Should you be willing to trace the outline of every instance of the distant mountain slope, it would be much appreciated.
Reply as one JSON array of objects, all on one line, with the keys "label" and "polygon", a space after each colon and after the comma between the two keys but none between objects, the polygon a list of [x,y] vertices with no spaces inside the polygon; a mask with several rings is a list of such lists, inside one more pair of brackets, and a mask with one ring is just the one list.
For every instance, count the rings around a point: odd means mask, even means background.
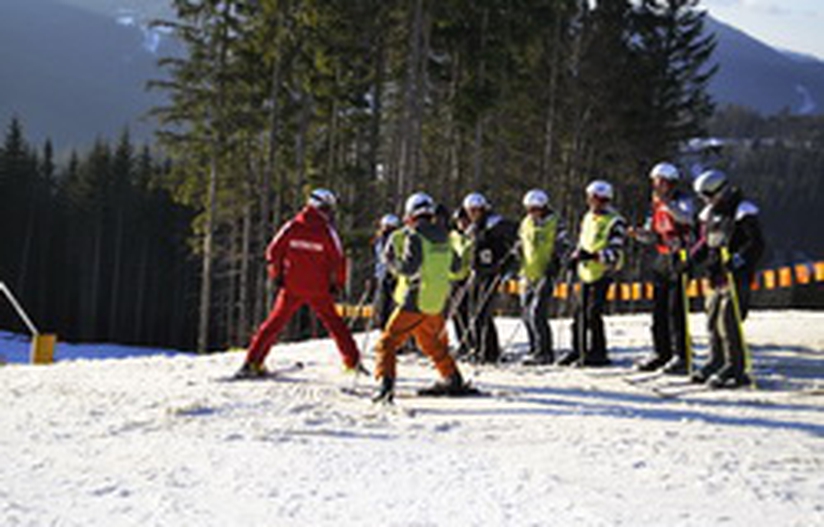
[{"label": "distant mountain slope", "polygon": [[[115,137],[127,124],[137,139],[149,138],[152,123],[140,120],[147,110],[162,100],[159,94],[145,92],[146,80],[160,76],[154,55],[147,49],[147,35],[138,27],[117,23],[136,16],[149,17],[170,13],[164,0],[1,0],[0,8],[0,126],[6,126],[12,114],[22,117],[28,138],[38,143],[50,135],[59,149],[88,145],[97,137]],[[714,60],[722,66],[709,89],[720,104],[736,103],[770,114],[787,109],[794,113],[824,113],[824,63],[776,50],[730,26],[708,17],[707,31],[716,33],[719,41]],[[159,55],[169,53],[161,47]]]},{"label": "distant mountain slope", "polygon": [[732,103],[752,108],[764,114],[772,114],[787,110],[793,113],[810,114],[824,114],[824,62],[811,60],[803,61],[794,56],[781,52],[730,26],[708,17],[705,30],[716,34],[718,41],[714,59],[721,67],[710,87],[710,91],[720,104]]},{"label": "distant mountain slope", "polygon": [[162,100],[158,94],[147,93],[144,88],[146,81],[159,75],[155,62],[156,58],[141,45],[144,37],[138,28],[118,25],[114,18],[52,0],[3,0],[0,7],[0,122],[5,127],[12,115],[18,115],[23,120],[27,135],[32,141],[39,142],[50,136],[58,149],[88,145],[98,136],[115,137],[127,124],[138,139],[150,136],[150,125],[138,120],[152,105]]}]

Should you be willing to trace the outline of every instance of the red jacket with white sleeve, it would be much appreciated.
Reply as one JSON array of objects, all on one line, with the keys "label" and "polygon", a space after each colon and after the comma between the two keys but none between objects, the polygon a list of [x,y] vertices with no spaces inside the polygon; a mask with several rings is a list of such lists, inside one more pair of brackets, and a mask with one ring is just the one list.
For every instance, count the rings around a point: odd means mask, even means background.
[{"label": "red jacket with white sleeve", "polygon": [[333,289],[342,287],[346,279],[346,264],[341,243],[336,231],[327,217],[317,209],[311,206],[306,206],[291,220],[284,225],[275,236],[266,250],[266,257],[272,277],[282,282],[287,291],[299,296],[327,296]]}]

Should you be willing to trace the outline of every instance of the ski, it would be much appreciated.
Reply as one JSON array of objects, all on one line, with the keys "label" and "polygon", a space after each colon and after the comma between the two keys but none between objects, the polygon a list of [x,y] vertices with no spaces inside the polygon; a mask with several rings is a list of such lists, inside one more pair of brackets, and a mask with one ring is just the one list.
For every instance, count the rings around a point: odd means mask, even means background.
[{"label": "ski", "polygon": [[[374,393],[369,387],[346,386],[341,386],[338,393],[364,400],[368,400],[372,403],[371,407],[377,411],[368,415],[372,417],[376,417],[381,413],[385,412],[392,413],[408,417],[416,417],[417,411],[413,409],[398,405],[391,401],[376,401],[373,399]],[[393,397],[398,398],[398,393]]]},{"label": "ski", "polygon": [[421,388],[416,392],[418,397],[484,397],[492,395],[482,391],[467,383],[466,385],[462,386],[459,391],[451,390],[446,390],[440,387]]},{"label": "ski", "polygon": [[264,374],[252,377],[238,377],[236,374],[219,377],[215,380],[218,382],[256,382],[276,380],[282,380],[284,375],[303,370],[305,366],[302,361],[296,361],[289,365],[277,368],[271,370],[267,370]]},{"label": "ski", "polygon": [[636,385],[637,384],[643,384],[655,381],[659,379],[665,378],[665,374],[661,371],[657,371],[653,372],[634,372],[627,374],[622,377],[622,380],[630,384]]},{"label": "ski", "polygon": [[662,398],[673,399],[688,395],[706,392],[718,391],[717,389],[704,384],[691,384],[668,385],[662,386],[650,386],[652,392]]},{"label": "ski", "polygon": [[[491,397],[496,394],[480,390],[472,386],[466,386],[461,392],[447,392],[425,388],[419,389],[415,391],[395,391],[394,395],[394,399],[433,398],[444,398]],[[375,391],[367,387],[346,387],[340,387],[340,392],[346,395],[372,400]],[[393,404],[379,402],[375,404]]]}]

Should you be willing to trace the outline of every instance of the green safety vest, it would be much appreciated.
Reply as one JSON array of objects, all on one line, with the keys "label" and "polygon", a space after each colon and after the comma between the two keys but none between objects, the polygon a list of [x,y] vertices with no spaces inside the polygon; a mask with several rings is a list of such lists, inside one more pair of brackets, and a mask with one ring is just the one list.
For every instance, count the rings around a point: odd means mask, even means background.
[{"label": "green safety vest", "polygon": [[528,215],[521,221],[519,232],[521,242],[522,260],[522,275],[532,282],[536,281],[545,275],[547,268],[553,257],[557,233],[558,219],[554,214],[545,219],[543,225],[537,225],[533,218]]},{"label": "green safety vest", "polygon": [[[406,227],[393,231],[390,237],[389,242],[392,246],[395,259],[401,259],[403,255],[404,245],[408,232]],[[408,277],[403,275],[397,275],[397,279],[395,289],[393,293],[393,299],[396,305],[401,306],[404,302],[406,293],[409,287],[408,282]]]},{"label": "green safety vest", "polygon": [[472,239],[464,234],[456,230],[451,230],[449,234],[449,242],[452,249],[459,257],[461,262],[460,269],[456,272],[450,274],[450,278],[456,281],[465,279],[469,276],[471,259],[472,243]]},{"label": "green safety vest", "polygon": [[[443,312],[449,294],[450,274],[453,252],[449,242],[435,243],[419,235],[422,245],[422,262],[417,274],[414,278],[417,289],[416,308],[426,314],[438,314]],[[400,275],[394,294],[395,302],[400,306],[404,305],[411,286],[412,277]]]},{"label": "green safety vest", "polygon": [[[610,211],[600,214],[596,214],[592,212],[587,212],[582,221],[579,245],[584,251],[595,254],[607,247],[609,234],[615,222],[621,219],[620,215],[614,211]],[[602,278],[610,268],[608,264],[593,259],[579,262],[577,268],[580,279],[586,283],[592,283]],[[615,267],[619,269],[622,263],[623,255],[619,255],[619,259]]]}]

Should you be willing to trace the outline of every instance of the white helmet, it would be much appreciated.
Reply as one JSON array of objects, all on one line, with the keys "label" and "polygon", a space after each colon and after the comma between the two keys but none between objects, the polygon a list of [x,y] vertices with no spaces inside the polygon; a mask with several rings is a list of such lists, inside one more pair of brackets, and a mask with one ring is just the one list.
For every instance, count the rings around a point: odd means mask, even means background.
[{"label": "white helmet", "polygon": [[528,209],[531,208],[546,208],[549,203],[549,197],[545,191],[538,189],[532,189],[525,194],[522,201],[524,207]]},{"label": "white helmet", "polygon": [[405,214],[407,217],[414,218],[420,215],[427,214],[434,214],[435,210],[435,204],[433,199],[427,194],[423,192],[417,192],[408,197],[405,203]]},{"label": "white helmet", "polygon": [[466,195],[462,203],[462,207],[465,209],[478,209],[476,208],[486,209],[490,206],[488,200],[481,194],[476,192]]},{"label": "white helmet", "polygon": [[593,180],[586,188],[586,195],[589,196],[607,200],[612,200],[614,196],[613,188],[611,184],[602,180]]},{"label": "white helmet", "polygon": [[401,225],[401,221],[396,215],[392,214],[386,214],[381,218],[379,223],[381,228],[397,228]]},{"label": "white helmet", "polygon": [[650,172],[649,176],[651,179],[655,178],[659,178],[673,182],[680,180],[680,174],[677,168],[672,163],[663,162],[654,166]]},{"label": "white helmet", "polygon": [[334,209],[337,203],[337,199],[334,193],[327,189],[321,188],[317,188],[310,193],[307,204],[315,208],[325,208]]},{"label": "white helmet", "polygon": [[705,196],[712,196],[716,194],[726,186],[728,182],[726,175],[720,170],[711,169],[704,172],[694,181],[694,189],[697,194]]}]

